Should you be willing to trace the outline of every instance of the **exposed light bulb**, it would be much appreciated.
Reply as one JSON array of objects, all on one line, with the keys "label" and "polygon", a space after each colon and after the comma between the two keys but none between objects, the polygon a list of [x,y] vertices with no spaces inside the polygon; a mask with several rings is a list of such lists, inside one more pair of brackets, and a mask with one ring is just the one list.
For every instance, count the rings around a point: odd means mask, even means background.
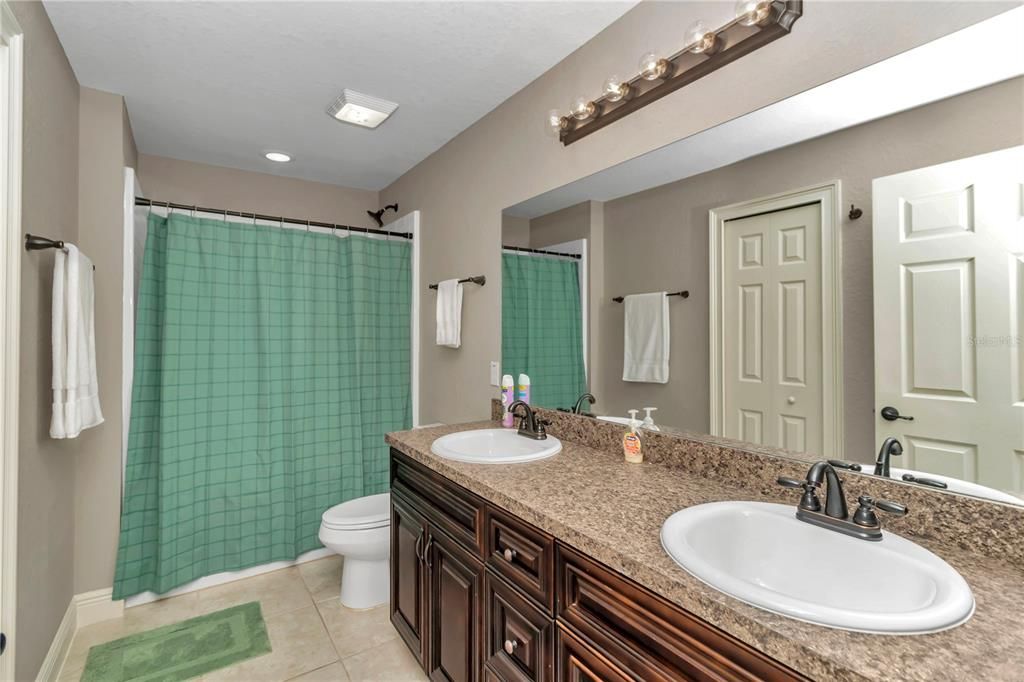
[{"label": "exposed light bulb", "polygon": [[715,33],[709,29],[702,21],[699,20],[692,23],[687,30],[685,34],[685,44],[690,46],[689,51],[696,54],[710,54],[715,51],[717,44],[717,37]]},{"label": "exposed light bulb", "polygon": [[548,135],[558,138],[563,129],[567,127],[568,122],[557,109],[551,109],[547,114],[545,124],[545,129]]},{"label": "exposed light bulb", "polygon": [[624,82],[616,75],[612,75],[604,81],[603,88],[603,94],[605,99],[610,102],[617,102],[625,98],[629,93],[630,87],[628,83]]},{"label": "exposed light bulb", "polygon": [[584,120],[594,115],[596,111],[596,105],[587,98],[583,96],[578,96],[573,101],[570,110],[572,116],[578,120]]},{"label": "exposed light bulb", "polygon": [[771,8],[772,4],[770,0],[738,0],[735,6],[735,16],[739,19],[739,23],[745,26],[762,25],[771,17]]},{"label": "exposed light bulb", "polygon": [[660,58],[653,51],[645,54],[641,57],[639,66],[641,77],[646,80],[651,81],[663,78],[669,73],[670,65],[666,59]]}]

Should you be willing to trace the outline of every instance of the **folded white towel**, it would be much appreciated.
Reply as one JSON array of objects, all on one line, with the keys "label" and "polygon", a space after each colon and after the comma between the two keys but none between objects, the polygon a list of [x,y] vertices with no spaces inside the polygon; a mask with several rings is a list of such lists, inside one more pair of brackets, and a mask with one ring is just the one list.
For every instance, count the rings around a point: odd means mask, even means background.
[{"label": "folded white towel", "polygon": [[436,306],[436,318],[437,322],[436,341],[437,345],[455,348],[459,348],[461,344],[461,319],[463,292],[463,285],[455,279],[442,281],[438,284]]},{"label": "folded white towel", "polygon": [[91,261],[73,245],[68,244],[65,251],[57,250],[54,268],[52,314],[52,379],[53,399],[50,432],[51,438],[75,438],[82,430],[103,423],[103,417],[100,409],[95,354],[95,338],[93,268]]},{"label": "folded white towel", "polygon": [[624,336],[624,357],[623,380],[637,382],[668,383],[669,377],[670,330],[669,325],[669,306],[666,292],[626,296],[624,302],[625,311]]}]

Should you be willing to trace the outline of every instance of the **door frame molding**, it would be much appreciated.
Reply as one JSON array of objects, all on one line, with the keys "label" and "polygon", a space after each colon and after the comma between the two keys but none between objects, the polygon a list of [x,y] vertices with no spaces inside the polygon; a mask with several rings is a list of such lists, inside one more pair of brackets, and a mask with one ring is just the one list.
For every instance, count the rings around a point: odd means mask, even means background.
[{"label": "door frame molding", "polygon": [[821,206],[821,261],[823,444],[825,451],[819,455],[837,458],[843,458],[844,428],[844,395],[842,287],[842,240],[840,231],[841,182],[837,179],[829,182],[716,208],[709,211],[709,297],[710,435],[722,436],[725,404],[723,385],[724,379],[724,232],[726,221],[816,203]]},{"label": "door frame molding", "polygon": [[0,581],[0,626],[7,638],[7,648],[0,660],[0,679],[14,679],[16,646],[15,632],[17,569],[18,456],[20,341],[20,315],[21,245],[22,127],[24,34],[7,2],[0,2],[0,47],[5,53],[0,63],[0,83],[6,90],[0,102],[0,120],[3,124],[0,134],[0,231],[0,329],[0,392],[0,501]]}]

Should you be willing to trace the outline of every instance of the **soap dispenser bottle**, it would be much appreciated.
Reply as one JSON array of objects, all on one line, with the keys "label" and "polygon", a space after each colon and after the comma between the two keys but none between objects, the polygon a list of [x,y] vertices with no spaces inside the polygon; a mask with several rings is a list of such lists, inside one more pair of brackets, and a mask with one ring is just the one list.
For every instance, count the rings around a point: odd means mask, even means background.
[{"label": "soap dispenser bottle", "polygon": [[642,464],[643,459],[641,435],[639,429],[642,423],[637,419],[638,409],[629,409],[630,417],[629,429],[625,434],[623,438],[623,450],[626,463]]},{"label": "soap dispenser bottle", "polygon": [[642,409],[644,409],[645,413],[645,417],[642,424],[643,428],[654,431],[658,430],[653,420],[651,413],[658,409],[655,407],[646,407]]}]

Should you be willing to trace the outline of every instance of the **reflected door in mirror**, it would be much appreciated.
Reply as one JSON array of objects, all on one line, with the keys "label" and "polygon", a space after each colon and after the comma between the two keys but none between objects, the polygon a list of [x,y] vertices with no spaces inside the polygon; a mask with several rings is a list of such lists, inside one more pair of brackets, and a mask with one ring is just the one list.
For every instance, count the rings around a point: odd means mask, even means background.
[{"label": "reflected door in mirror", "polygon": [[822,452],[821,261],[821,208],[818,203],[727,221],[724,234],[724,386],[724,436],[801,452]]},{"label": "reflected door in mirror", "polygon": [[950,476],[1017,493],[1024,491],[1024,361],[1020,336],[1024,306],[1024,147],[1018,147],[877,179],[873,184],[874,210],[875,410],[890,406],[914,420],[876,418],[876,443],[892,435],[903,441],[905,452],[902,467]]}]

